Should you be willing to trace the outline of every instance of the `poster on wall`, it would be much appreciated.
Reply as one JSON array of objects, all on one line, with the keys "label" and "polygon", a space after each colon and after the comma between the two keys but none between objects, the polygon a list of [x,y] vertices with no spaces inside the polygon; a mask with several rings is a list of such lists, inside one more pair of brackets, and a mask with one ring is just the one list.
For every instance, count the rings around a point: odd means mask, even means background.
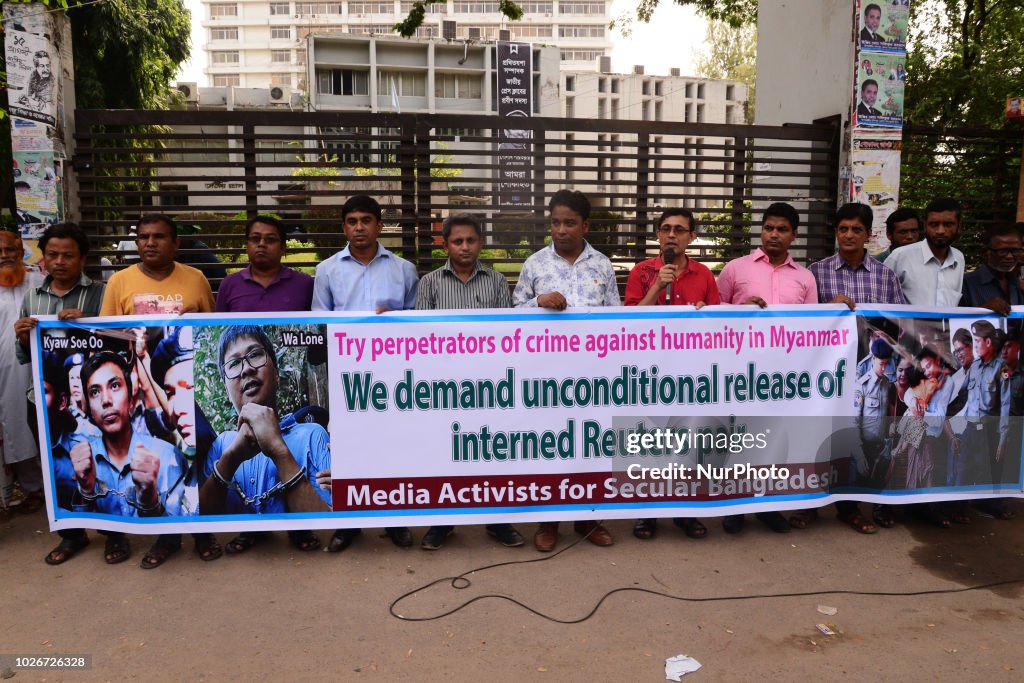
[{"label": "poster on wall", "polygon": [[11,114],[55,126],[57,122],[57,106],[59,95],[61,54],[51,39],[52,30],[48,22],[39,20],[37,15],[48,16],[33,6],[25,5],[18,7],[6,2],[4,8],[5,32],[5,50],[9,107]]},{"label": "poster on wall", "polygon": [[900,175],[900,141],[889,139],[855,139],[851,155],[851,176],[849,201],[862,203],[870,207],[873,213],[872,235],[866,247],[870,253],[877,254],[887,249],[889,245],[886,233],[886,219],[898,206]]},{"label": "poster on wall", "polygon": [[499,156],[498,203],[503,206],[528,206],[532,204],[533,184],[531,169],[532,163],[532,133],[529,129],[514,128],[516,120],[531,118],[533,109],[533,74],[532,47],[529,43],[497,42],[497,77],[498,114],[505,122],[505,128],[501,129],[501,140],[498,144]]},{"label": "poster on wall", "polygon": [[858,0],[858,47],[862,51],[905,53],[908,27],[909,0],[881,0],[877,2],[866,2]]},{"label": "poster on wall", "polygon": [[903,124],[905,77],[905,55],[887,54],[877,54],[861,52],[858,56],[854,116],[854,126],[901,128]]}]

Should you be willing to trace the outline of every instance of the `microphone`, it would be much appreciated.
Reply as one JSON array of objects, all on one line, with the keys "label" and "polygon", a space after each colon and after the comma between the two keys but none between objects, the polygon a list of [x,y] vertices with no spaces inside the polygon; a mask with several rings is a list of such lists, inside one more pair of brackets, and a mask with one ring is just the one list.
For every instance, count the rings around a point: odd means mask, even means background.
[{"label": "microphone", "polygon": [[[674,249],[668,248],[663,253],[663,263],[666,265],[673,264],[676,258],[676,253]],[[671,304],[671,290],[672,286],[670,282],[665,288],[665,304]]]}]

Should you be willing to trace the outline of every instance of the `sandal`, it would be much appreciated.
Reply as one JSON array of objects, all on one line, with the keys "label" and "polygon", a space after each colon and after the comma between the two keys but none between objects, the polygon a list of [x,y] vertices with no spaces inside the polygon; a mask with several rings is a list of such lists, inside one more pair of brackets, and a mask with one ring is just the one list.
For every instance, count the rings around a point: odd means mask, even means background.
[{"label": "sandal", "polygon": [[873,534],[878,532],[878,527],[871,521],[867,519],[857,510],[848,514],[838,516],[839,520],[846,523],[859,533],[864,534]]},{"label": "sandal", "polygon": [[304,552],[315,551],[321,547],[321,542],[318,536],[311,531],[304,531],[289,532],[289,540],[294,548]]},{"label": "sandal", "polygon": [[690,538],[695,539],[701,539],[706,537],[707,533],[707,529],[699,519],[695,518],[674,518],[673,521],[676,526],[684,530],[685,534]]},{"label": "sandal", "polygon": [[131,554],[130,545],[126,536],[120,535],[108,536],[105,543],[104,552],[104,558],[106,563],[112,565],[123,562],[129,558]]},{"label": "sandal", "polygon": [[25,495],[24,499],[18,507],[19,512],[26,514],[31,514],[40,510],[45,504],[45,500],[42,491],[40,490],[31,492]]},{"label": "sandal", "polygon": [[89,538],[83,534],[82,536],[75,538],[63,538],[58,546],[51,551],[43,560],[50,565],[59,565],[72,558],[79,551],[91,544]]},{"label": "sandal", "polygon": [[263,538],[262,534],[255,532],[242,532],[226,544],[225,551],[229,554],[240,554],[250,549],[255,545]]},{"label": "sandal", "polygon": [[801,530],[806,529],[809,524],[818,519],[818,513],[817,509],[809,509],[805,510],[799,510],[790,515],[788,519],[790,526],[795,529]]},{"label": "sandal", "polygon": [[180,550],[181,546],[180,541],[177,545],[169,546],[158,542],[153,545],[142,559],[139,567],[145,569],[153,569],[160,566],[171,556]]},{"label": "sandal", "polygon": [[882,528],[891,528],[895,526],[896,522],[893,512],[890,506],[886,505],[876,505],[873,510],[872,518],[876,525]]},{"label": "sandal", "polygon": [[202,534],[194,534],[195,551],[203,561],[212,561],[220,558],[223,554],[222,548],[217,542],[213,534],[207,533]]},{"label": "sandal", "polygon": [[632,533],[635,537],[642,540],[650,540],[655,536],[657,525],[656,519],[639,519],[635,522]]}]

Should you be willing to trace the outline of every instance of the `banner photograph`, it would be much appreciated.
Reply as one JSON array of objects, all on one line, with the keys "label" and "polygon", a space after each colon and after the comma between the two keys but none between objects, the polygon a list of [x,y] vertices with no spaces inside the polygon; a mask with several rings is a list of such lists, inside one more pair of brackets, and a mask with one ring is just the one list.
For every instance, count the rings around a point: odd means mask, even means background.
[{"label": "banner photograph", "polygon": [[953,315],[901,307],[853,312],[841,306],[774,307],[769,311],[720,305],[697,310],[582,309],[570,312],[408,312],[379,315],[323,314],[134,316],[65,322],[43,317],[32,340],[37,413],[52,528],[196,530],[291,529],[673,516],[704,516],[820,506],[841,499],[901,502],[1020,495],[1024,375],[1018,363],[1024,311],[1003,319],[962,309]]}]

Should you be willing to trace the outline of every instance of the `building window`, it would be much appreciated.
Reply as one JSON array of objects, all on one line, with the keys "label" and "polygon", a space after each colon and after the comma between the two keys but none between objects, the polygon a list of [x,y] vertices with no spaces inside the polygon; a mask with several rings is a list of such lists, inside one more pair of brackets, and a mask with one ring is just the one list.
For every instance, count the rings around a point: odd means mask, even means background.
[{"label": "building window", "polygon": [[300,41],[304,39],[310,35],[329,32],[332,30],[329,26],[324,25],[322,26],[301,26],[297,27],[297,39]]},{"label": "building window", "polygon": [[291,28],[271,28],[271,39],[284,39],[291,40]]},{"label": "building window", "polygon": [[472,13],[476,14],[495,13],[499,12],[499,2],[493,2],[471,1],[470,2],[457,0],[454,4],[454,11],[457,13]]},{"label": "building window", "polygon": [[663,96],[663,81],[655,81],[655,87],[654,92],[655,96]]},{"label": "building window", "polygon": [[657,122],[663,120],[663,108],[662,102],[655,102],[654,111],[654,118]]},{"label": "building window", "polygon": [[430,24],[428,25],[424,25],[416,29],[416,37],[421,38],[437,38],[439,35],[439,26],[435,24]]},{"label": "building window", "polygon": [[270,75],[270,85],[277,85],[292,86],[292,75],[287,73],[274,73]]},{"label": "building window", "polygon": [[391,95],[391,83],[393,78],[398,96],[410,97],[424,97],[426,93],[426,75],[422,73],[379,71],[377,82],[377,95],[387,96]]},{"label": "building window", "polygon": [[607,111],[606,100],[603,98],[598,99],[597,118],[602,119],[607,118]]},{"label": "building window", "polygon": [[565,157],[566,173],[566,180],[574,180],[574,166],[575,158],[570,154],[574,149],[575,135],[571,133],[566,133],[565,138],[565,150],[567,153]]},{"label": "building window", "polygon": [[643,101],[641,104],[641,116],[642,120],[650,120],[650,101]]},{"label": "building window", "polygon": [[427,13],[436,14],[445,14],[447,11],[447,2],[439,2],[430,5],[426,7]]},{"label": "building window", "polygon": [[275,64],[291,64],[291,50],[271,50],[271,62]]},{"label": "building window", "polygon": [[561,0],[559,3],[559,14],[564,15],[605,15],[605,4],[603,1],[583,0]]},{"label": "building window", "polygon": [[367,71],[357,71],[349,69],[317,69],[317,77],[318,93],[334,95],[369,95],[369,90],[368,86],[369,80]]},{"label": "building window", "polygon": [[705,121],[705,104],[698,104],[696,110],[696,122],[701,122]]},{"label": "building window", "polygon": [[[481,79],[475,76],[448,74],[435,74],[435,97],[447,99],[481,99]],[[388,88],[390,93],[390,84]]]},{"label": "building window", "polygon": [[575,91],[575,86],[576,80],[575,76],[566,76],[565,89],[567,92],[571,92]]},{"label": "building window", "polygon": [[646,80],[644,80],[641,85],[642,95],[646,96],[650,96],[651,93],[650,82]]},{"label": "building window", "polygon": [[611,89],[612,94],[618,94],[620,91],[620,83],[619,79],[612,78],[610,83]]},{"label": "building window", "polygon": [[563,62],[593,62],[599,57],[604,56],[605,51],[600,49],[562,49],[560,52],[560,60]]},{"label": "building window", "polygon": [[611,100],[610,107],[610,119],[618,119],[620,114],[620,102],[617,98]]},{"label": "building window", "polygon": [[528,1],[518,3],[523,10],[525,14],[546,14],[550,15],[553,11],[553,2],[542,0],[526,0]]},{"label": "building window", "polygon": [[726,100],[735,100],[735,85],[726,85]]},{"label": "building window", "polygon": [[291,14],[290,9],[290,3],[272,2],[269,6],[271,16],[286,16]]},{"label": "building window", "polygon": [[353,34],[376,35],[386,35],[393,32],[393,25],[389,24],[367,24],[360,26],[350,26],[348,30]]},{"label": "building window", "polygon": [[693,98],[693,83],[686,83],[684,93],[685,98]]},{"label": "building window", "polygon": [[305,3],[297,2],[295,5],[295,13],[301,16],[307,16],[327,14],[341,14],[342,7],[340,3]]},{"label": "building window", "polygon": [[218,40],[238,40],[238,27],[231,27],[229,28],[213,28],[210,35],[211,41]]},{"label": "building window", "polygon": [[240,86],[240,74],[218,74],[213,76],[213,87],[235,87]]},{"label": "building window", "polygon": [[559,26],[559,37],[566,38],[603,38],[605,35],[605,26],[601,25],[585,25],[568,24]]},{"label": "building window", "polygon": [[212,3],[210,6],[210,17],[234,17],[238,16],[237,3]]},{"label": "building window", "polygon": [[392,2],[353,2],[349,1],[348,6],[349,14],[393,14],[394,10],[394,6]]},{"label": "building window", "polygon": [[239,50],[231,50],[229,51],[215,51],[211,52],[212,62],[214,64],[239,64]]},{"label": "building window", "polygon": [[701,82],[697,87],[697,99],[705,99],[705,85]]},{"label": "building window", "polygon": [[565,118],[575,118],[575,97],[567,97],[565,101]]},{"label": "building window", "polygon": [[605,78],[598,78],[598,92],[603,93],[607,91],[607,82]]},{"label": "building window", "polygon": [[550,24],[546,25],[534,24],[525,24],[519,25],[518,23],[512,27],[512,31],[518,38],[537,37],[552,37],[552,27]]}]

